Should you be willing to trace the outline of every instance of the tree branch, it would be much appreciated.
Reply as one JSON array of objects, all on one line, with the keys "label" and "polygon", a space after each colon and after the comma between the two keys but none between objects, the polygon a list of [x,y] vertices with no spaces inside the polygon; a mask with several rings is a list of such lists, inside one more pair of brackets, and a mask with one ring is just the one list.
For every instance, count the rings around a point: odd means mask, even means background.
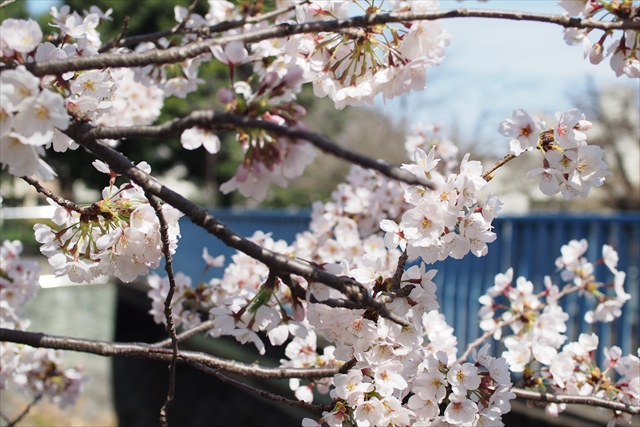
[{"label": "tree branch", "polygon": [[51,191],[45,188],[35,179],[28,176],[24,176],[20,178],[22,179],[36,189],[36,191],[42,194],[51,199],[59,205],[64,208],[68,210],[77,212],[81,214],[89,213],[90,208],[84,207],[76,204],[55,194]]},{"label": "tree branch", "polygon": [[517,398],[521,399],[552,403],[567,403],[580,404],[599,407],[606,408],[634,415],[640,414],[640,406],[634,406],[625,404],[621,402],[610,401],[592,396],[566,395],[562,394],[555,394],[512,388],[511,391],[515,394]]},{"label": "tree branch", "polygon": [[137,67],[155,64],[176,63],[210,52],[210,46],[223,45],[233,41],[240,41],[244,43],[250,43],[273,38],[285,37],[297,34],[323,32],[333,32],[347,28],[368,28],[382,24],[408,22],[422,20],[434,20],[454,18],[480,18],[543,22],[555,24],[567,28],[591,28],[604,30],[623,29],[640,30],[640,21],[629,20],[604,22],[587,18],[583,19],[560,15],[490,10],[472,10],[462,8],[458,9],[418,13],[409,12],[365,15],[347,19],[311,22],[297,25],[285,23],[249,32],[192,43],[188,45],[146,52],[122,54],[104,54],[92,56],[27,63],[26,68],[36,76],[110,67]]},{"label": "tree branch", "polygon": [[[24,344],[34,347],[75,351],[109,357],[125,357],[170,362],[173,356],[172,350],[168,349],[158,348],[146,343],[121,343],[51,335],[40,333],[0,328],[0,341]],[[245,364],[216,357],[205,353],[189,351],[179,351],[178,363],[187,363],[186,358],[196,361],[204,366],[226,372],[245,376],[268,379],[304,378],[309,379],[331,377],[338,371],[338,367],[304,368],[278,368],[264,367],[253,364]]]},{"label": "tree branch", "polygon": [[142,187],[145,191],[158,197],[182,212],[196,224],[215,236],[228,246],[236,249],[259,261],[277,271],[286,271],[301,276],[310,281],[323,283],[345,294],[348,299],[360,305],[361,308],[370,309],[390,320],[403,326],[408,326],[407,322],[373,299],[362,285],[353,279],[345,277],[339,277],[317,268],[309,264],[269,250],[237,234],[217,219],[205,209],[193,203],[174,191],[164,186],[134,165],[124,156],[108,146],[86,138],[76,125],[69,127],[67,133],[78,143],[94,153],[109,165],[114,172],[124,175]]},{"label": "tree branch", "polygon": [[302,401],[294,400],[259,389],[242,382],[234,379],[222,374],[216,370],[205,366],[196,361],[188,359],[185,359],[185,363],[202,371],[216,377],[222,381],[223,383],[232,385],[240,389],[270,400],[287,404],[291,406],[298,406],[314,412],[321,413],[330,410],[331,408],[324,405],[315,405]]},{"label": "tree branch", "polygon": [[508,162],[516,157],[514,154],[510,153],[506,155],[500,160],[485,172],[482,176],[483,179],[488,182],[489,181],[493,178],[493,172]]},{"label": "tree branch", "polygon": [[314,132],[293,129],[270,122],[236,114],[218,112],[211,110],[196,110],[181,118],[176,118],[159,125],[123,127],[108,127],[85,124],[79,125],[75,133],[80,133],[84,139],[118,139],[146,137],[151,138],[161,138],[180,133],[186,129],[197,126],[209,128],[213,126],[220,129],[228,129],[232,127],[244,127],[261,129],[290,138],[306,140],[321,150],[354,164],[377,171],[386,176],[406,183],[410,185],[421,185],[431,189],[433,185],[426,180],[384,162],[374,160],[366,156],[352,152],[339,146],[334,142]]},{"label": "tree branch", "polygon": [[[120,343],[56,336],[39,333],[0,328],[0,342],[13,342],[37,347],[76,351],[104,356],[132,357],[151,360],[169,361],[172,357],[172,352],[167,349],[158,349],[148,344],[138,343]],[[270,368],[244,364],[219,358],[206,354],[197,352],[181,351],[178,358],[179,363],[189,364],[199,369],[206,368],[247,376],[269,379],[304,378],[310,379],[334,376],[338,371],[338,367],[322,368]],[[640,413],[640,407],[589,396],[559,395],[512,388],[517,398],[545,402],[585,404],[607,408],[635,415]]]},{"label": "tree branch", "polygon": [[[177,335],[176,338],[179,343],[195,335],[200,332],[208,330],[214,327],[214,320],[207,320],[196,326]],[[166,339],[158,342],[151,345],[153,347],[160,347],[158,348],[166,347],[172,344],[171,337]]]},{"label": "tree branch", "polygon": [[[165,270],[168,274],[169,288],[167,296],[164,303],[164,311],[166,322],[166,326],[171,342],[172,356],[169,368],[170,376],[167,397],[165,402],[160,410],[160,422],[163,427],[168,427],[167,414],[169,408],[174,399],[175,387],[175,378],[178,353],[178,340],[176,334],[175,325],[173,321],[172,301],[176,288],[175,278],[172,266],[172,256],[170,250],[170,241],[168,231],[168,224],[164,215],[158,198],[153,195],[149,194],[145,190],[145,195],[153,208],[160,224],[159,230],[161,235],[162,250],[165,260]],[[197,0],[193,4],[197,4]]]}]

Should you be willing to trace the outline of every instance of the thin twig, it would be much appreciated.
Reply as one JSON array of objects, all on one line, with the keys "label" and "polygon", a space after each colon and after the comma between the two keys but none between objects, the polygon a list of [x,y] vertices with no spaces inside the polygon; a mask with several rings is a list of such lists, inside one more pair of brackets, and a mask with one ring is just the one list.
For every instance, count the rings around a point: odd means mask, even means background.
[{"label": "thin twig", "polygon": [[553,403],[567,403],[580,404],[599,407],[606,408],[634,415],[640,414],[640,406],[627,405],[626,403],[611,401],[592,396],[567,395],[561,394],[554,394],[521,389],[513,388],[510,391],[514,393],[517,398],[521,399]]},{"label": "thin twig", "polygon": [[150,41],[154,42],[161,38],[179,34],[200,33],[204,31],[209,34],[219,33],[233,29],[242,27],[245,25],[258,23],[281,15],[295,9],[296,5],[295,4],[253,17],[244,17],[230,21],[226,21],[203,28],[187,29],[177,32],[172,29],[162,30],[157,32],[129,37],[121,39],[118,43],[118,47],[134,45],[144,42]]},{"label": "thin twig", "polygon": [[173,119],[159,125],[120,127],[95,126],[87,123],[77,125],[73,132],[85,140],[140,138],[144,137],[157,138],[163,138],[167,136],[180,133],[186,129],[197,126],[210,128],[215,127],[226,129],[233,127],[242,127],[262,129],[295,140],[299,139],[307,141],[323,151],[354,164],[377,171],[386,176],[406,183],[410,185],[420,185],[430,188],[434,188],[432,184],[427,180],[391,165],[345,149],[334,142],[316,133],[302,130],[294,129],[266,121],[235,114],[218,112],[211,110],[195,110],[181,118]]},{"label": "thin twig", "polygon": [[[214,320],[207,320],[196,326],[188,330],[184,331],[176,336],[178,343],[186,340],[199,333],[210,329],[214,327]],[[166,347],[172,344],[171,337],[166,339],[158,342],[151,345],[153,347],[157,347],[161,348]]]},{"label": "thin twig", "polygon": [[34,398],[32,402],[30,402],[24,410],[19,414],[17,418],[12,421],[8,423],[6,427],[12,427],[14,426],[24,418],[35,404],[42,398],[42,394],[39,394]]},{"label": "thin twig", "polygon": [[168,427],[167,414],[169,408],[174,399],[175,387],[175,375],[178,353],[178,339],[176,335],[175,325],[173,320],[172,301],[176,288],[175,278],[172,266],[172,256],[170,250],[170,243],[168,231],[168,224],[162,211],[162,207],[157,197],[145,191],[145,195],[149,201],[155,212],[160,224],[159,230],[161,235],[162,249],[165,260],[165,270],[168,274],[169,288],[167,296],[164,303],[164,311],[166,322],[166,327],[171,341],[172,357],[169,369],[170,374],[169,381],[169,386],[166,400],[160,411],[160,422],[163,427]]},{"label": "thin twig", "polygon": [[483,179],[488,182],[489,181],[493,178],[492,173],[499,168],[508,162],[516,157],[514,154],[511,153],[505,156],[495,164],[487,171],[482,175]]},{"label": "thin twig", "polygon": [[182,32],[186,29],[186,25],[193,12],[193,11],[199,2],[199,0],[194,0],[190,5],[187,10],[187,13],[183,20],[177,24],[170,30],[171,34],[175,34],[181,32]]},{"label": "thin twig", "polygon": [[5,0],[0,4],[0,8],[4,8],[4,7],[9,5],[15,2],[17,0]]},{"label": "thin twig", "polygon": [[[35,347],[74,351],[99,355],[107,357],[126,357],[167,362],[171,361],[173,357],[173,350],[155,347],[145,343],[122,343],[52,335],[40,333],[0,328],[0,341],[19,343]],[[180,350],[178,359],[178,363],[185,363],[184,358],[194,360],[208,367],[222,371],[243,376],[271,379],[306,378],[310,379],[333,377],[337,371],[338,367],[300,368],[289,368],[265,367],[254,364],[246,364],[213,356],[205,353]]]},{"label": "thin twig", "polygon": [[186,358],[185,363],[203,371],[220,379],[223,383],[232,385],[240,389],[273,401],[287,404],[291,406],[297,406],[314,412],[321,413],[324,411],[329,411],[332,407],[323,405],[315,405],[302,401],[294,400],[259,389],[224,375],[217,370],[205,366],[196,361]]},{"label": "thin twig", "polygon": [[51,199],[59,205],[64,208],[70,211],[74,211],[83,214],[89,212],[90,208],[85,207],[78,205],[73,202],[63,198],[57,195],[51,191],[45,188],[35,179],[28,176],[23,176],[22,179],[36,189],[36,191],[42,194]]},{"label": "thin twig", "polygon": [[129,16],[125,16],[124,18],[122,27],[120,33],[113,39],[102,46],[98,51],[99,53],[103,53],[109,50],[119,43],[128,29],[130,18]]},{"label": "thin twig", "polygon": [[467,359],[472,350],[476,347],[482,344],[486,340],[503,327],[508,325],[514,322],[520,318],[518,316],[514,316],[507,320],[502,320],[498,322],[492,330],[486,332],[481,336],[468,345],[466,351],[457,359],[458,363],[464,363]]}]

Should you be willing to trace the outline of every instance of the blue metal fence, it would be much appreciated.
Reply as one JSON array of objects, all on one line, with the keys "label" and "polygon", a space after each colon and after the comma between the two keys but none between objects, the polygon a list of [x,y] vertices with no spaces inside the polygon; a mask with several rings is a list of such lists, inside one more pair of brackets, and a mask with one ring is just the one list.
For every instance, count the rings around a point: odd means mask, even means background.
[{"label": "blue metal fence", "polygon": [[[480,335],[478,312],[479,306],[478,299],[494,282],[495,275],[513,266],[514,277],[523,276],[534,283],[536,292],[543,290],[543,277],[549,274],[555,284],[562,285],[555,267],[555,260],[560,254],[560,247],[572,239],[586,238],[589,242],[587,257],[591,262],[600,259],[603,244],[612,245],[619,253],[619,269],[627,273],[625,288],[633,297],[623,308],[621,317],[610,323],[587,324],[584,320],[584,313],[595,306],[593,299],[580,297],[575,293],[562,298],[562,307],[571,317],[567,333],[570,340],[575,340],[581,332],[596,332],[603,346],[619,345],[625,354],[634,353],[640,342],[639,313],[640,286],[639,282],[640,260],[640,213],[597,215],[538,214],[519,217],[503,217],[495,219],[493,223],[498,238],[489,245],[489,253],[480,259],[470,255],[461,260],[448,259],[430,266],[439,270],[434,280],[438,286],[437,298],[449,324],[454,327],[459,350],[463,350],[467,344]],[[243,236],[251,236],[255,230],[271,231],[274,238],[293,242],[296,234],[308,229],[310,214],[309,210],[295,211],[271,210],[254,211],[250,210],[219,209],[212,212],[216,217]],[[194,280],[200,280],[204,265],[201,256],[202,247],[206,246],[212,255],[225,254],[227,263],[235,252],[185,219],[181,221],[182,238],[175,259],[175,269],[191,275]],[[603,265],[596,268],[596,279],[611,282],[612,276]],[[214,269],[206,277],[220,276],[223,269]],[[493,342],[493,352],[503,351]]]}]

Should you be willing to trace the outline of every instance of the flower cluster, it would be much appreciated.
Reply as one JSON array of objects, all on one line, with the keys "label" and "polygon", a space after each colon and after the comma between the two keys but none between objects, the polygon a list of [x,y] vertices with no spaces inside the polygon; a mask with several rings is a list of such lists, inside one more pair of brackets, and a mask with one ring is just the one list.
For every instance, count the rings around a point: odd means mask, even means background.
[{"label": "flower cluster", "polygon": [[41,89],[41,81],[21,66],[13,70],[5,70],[0,77],[0,97],[1,101],[0,114],[0,146],[2,163],[9,168],[9,173],[16,176],[32,175],[36,173],[46,180],[54,179],[55,173],[40,157],[44,152],[44,146],[53,142],[56,135],[60,135],[60,131],[68,128],[70,121],[64,102],[64,98],[60,94],[46,88]]},{"label": "flower cluster", "polygon": [[[557,349],[566,341],[566,322],[569,317],[558,304],[560,293],[558,286],[553,284],[549,276],[545,277],[545,289],[542,293],[534,294],[534,284],[523,277],[518,277],[513,287],[513,270],[509,269],[505,274],[498,274],[495,278],[495,284],[479,299],[483,307],[480,311],[481,322],[479,327],[486,331],[494,331],[494,338],[498,339],[502,337],[502,324],[508,324],[515,335],[505,338],[505,344],[508,349],[505,355],[513,372],[521,372],[533,359],[548,365],[557,356]],[[584,315],[587,322],[601,321],[608,322],[621,315],[621,306],[631,297],[623,289],[625,273],[617,271],[617,253],[608,245],[603,245],[603,260],[615,275],[614,283],[615,297],[609,297],[600,289],[605,285],[594,280],[594,266],[582,257],[588,246],[585,238],[580,242],[573,240],[561,248],[562,256],[556,260],[556,265],[561,270],[561,279],[574,282],[562,291],[562,295],[575,291],[594,296],[599,300],[595,311],[589,311]],[[495,318],[497,308],[506,306],[499,300],[504,297],[508,299],[509,309],[503,312],[499,318]],[[545,303],[540,299],[546,297]]]},{"label": "flower cluster", "polygon": [[[53,218],[54,223],[60,228],[56,231],[44,224],[36,224],[34,228],[36,240],[42,244],[40,250],[49,260],[56,275],[67,275],[71,281],[78,283],[87,283],[102,275],[114,275],[125,282],[132,282],[137,276],[147,274],[150,268],[157,268],[162,257],[162,246],[159,221],[153,208],[148,202],[142,189],[134,183],[125,183],[118,187],[112,185],[116,177],[103,162],[95,161],[94,164],[98,170],[112,175],[112,183],[102,191],[103,199],[91,205],[75,211],[49,200],[56,209]],[[166,203],[162,208],[162,212],[169,225],[168,230],[171,254],[175,252],[178,238],[180,234],[178,220],[183,214]],[[150,167],[145,163],[139,163],[138,167],[150,173]]]},{"label": "flower cluster", "polygon": [[[303,339],[307,337],[307,326],[301,323],[304,319],[304,311],[299,300],[284,286],[279,278],[272,276],[265,265],[242,253],[238,253],[232,256],[232,262],[225,270],[223,277],[211,279],[207,284],[201,283],[194,292],[203,297],[198,306],[203,311],[208,303],[211,308],[209,313],[214,322],[214,327],[207,332],[216,338],[223,335],[232,336],[242,343],[252,342],[262,355],[266,348],[258,332],[265,333],[272,345],[282,345],[291,335]],[[290,252],[290,248],[284,240],[274,241],[269,235],[258,231],[249,240],[270,250],[284,254]],[[204,257],[208,265],[221,265],[223,260],[211,257],[205,252]],[[167,292],[163,289],[160,295],[162,299],[166,298]],[[159,322],[160,315],[156,315],[156,321]]]},{"label": "flower cluster", "polygon": [[[11,386],[35,398],[49,396],[52,402],[59,404],[61,408],[73,404],[81,391],[83,382],[87,379],[80,374],[80,368],[62,369],[62,351],[35,348],[8,342],[0,342],[0,391]],[[40,267],[36,261],[21,259],[22,245],[19,241],[4,241],[0,249],[0,328],[27,330],[30,321],[21,317],[20,310],[25,303],[36,295],[39,289],[39,275]]]},{"label": "flower cluster", "polygon": [[[234,255],[222,278],[198,285],[196,294],[209,295],[213,308],[209,311],[215,327],[208,332],[214,336],[231,335],[241,342],[252,342],[262,354],[265,348],[260,335],[265,334],[273,345],[281,345],[293,336],[281,365],[296,367],[338,366],[351,360],[356,364],[348,374],[335,376],[332,383],[326,380],[304,383],[293,379],[290,385],[300,399],[311,401],[313,389],[326,393],[333,384],[334,409],[323,417],[331,426],[349,418],[358,424],[385,425],[392,423],[408,424],[413,421],[439,421],[439,413],[422,410],[417,397],[407,403],[406,399],[429,373],[426,360],[434,360],[434,354],[451,362],[443,368],[452,370],[450,386],[442,396],[451,404],[443,416],[450,422],[461,424],[480,418],[497,422],[508,407],[510,381],[506,383],[500,361],[492,369],[488,357],[473,369],[455,362],[457,341],[438,309],[433,280],[436,270],[426,271],[425,264],[409,266],[396,280],[396,269],[402,249],[418,242],[404,237],[404,233],[390,233],[385,227],[410,227],[407,214],[423,201],[424,205],[446,203],[453,222],[439,232],[438,238],[451,234],[470,240],[487,232],[494,212],[500,207],[496,200],[477,206],[475,191],[485,185],[479,162],[470,162],[467,155],[460,165],[461,173],[446,181],[434,168],[438,162],[432,158],[438,147],[446,154],[446,142],[440,143],[423,133],[407,144],[415,150],[416,164],[406,164],[404,168],[420,176],[428,175],[439,187],[431,197],[426,188],[407,188],[374,172],[353,166],[346,180],[332,195],[332,202],[315,204],[309,231],[299,234],[291,247],[258,231],[250,240],[268,249],[311,261],[329,272],[354,278],[375,298],[386,298],[390,292],[403,295],[392,298],[386,304],[388,309],[406,319],[410,326],[404,327],[366,311],[327,306],[322,301],[343,299],[340,292],[319,283],[309,283],[301,277],[277,277],[264,265],[242,253]],[[154,313],[157,322],[163,321],[162,305],[168,289],[168,281],[151,278]],[[180,300],[186,292],[183,275],[177,275],[178,318],[183,318]],[[462,391],[459,385],[472,370],[479,383]],[[320,355],[316,341],[317,333],[333,344]],[[433,147],[428,161],[426,153],[416,145]],[[362,384],[352,396],[351,382]],[[499,380],[491,379],[491,369],[497,374],[502,372]],[[385,218],[396,218],[400,226]],[[392,240],[397,237],[395,245],[384,243]],[[386,239],[380,234],[387,230]]]},{"label": "flower cluster", "polygon": [[[558,393],[586,396],[593,396],[608,400],[617,400],[629,405],[640,405],[640,358],[631,354],[623,357],[620,347],[604,348],[605,359],[601,368],[595,361],[595,352],[598,348],[599,340],[598,335],[582,333],[577,341],[566,344],[553,360],[536,373],[528,366],[524,373],[523,378],[525,386],[537,390],[547,391],[552,390]],[[608,425],[627,424],[632,424],[632,415],[615,410],[612,419]],[[552,403],[547,405],[546,410],[549,415],[556,416],[566,408],[566,404],[558,404]],[[614,370],[618,377],[617,381],[611,378]],[[640,356],[640,347],[637,352]]]},{"label": "flower cluster", "polygon": [[[585,29],[567,28],[564,32],[564,40],[569,45],[582,45],[585,59],[588,55],[591,64],[598,64],[611,54],[610,63],[611,67],[618,77],[624,74],[631,78],[640,78],[640,54],[638,50],[640,42],[640,35],[637,31],[629,30],[622,32],[620,38],[615,39],[613,30],[605,30],[597,42],[593,43],[588,35],[596,30],[589,28]],[[581,18],[593,18],[597,15],[610,16],[614,22],[628,19],[632,16],[638,14],[638,6],[631,1],[615,2],[608,2],[601,0],[587,1],[559,0],[558,5],[565,9],[565,13],[571,16],[577,16]]]},{"label": "flower cluster", "polygon": [[[220,190],[225,194],[237,190],[243,195],[261,201],[265,198],[267,189],[272,182],[281,187],[286,187],[289,180],[301,176],[306,166],[315,159],[316,151],[306,140],[291,138],[261,129],[239,128],[236,138],[244,153],[244,158],[238,166],[235,176],[220,186]],[[235,82],[233,93],[226,89],[219,91],[219,98],[227,104],[227,111],[258,118],[267,122],[292,129],[307,130],[301,119],[307,112],[292,100],[295,88],[300,84],[300,70],[294,68],[282,77],[274,72],[265,74],[260,80],[260,85],[255,92],[247,82]],[[184,132],[182,142],[185,146]]]},{"label": "flower cluster", "polygon": [[[201,323],[201,313],[209,311],[212,307],[211,293],[213,288],[203,283],[194,288],[190,277],[178,272],[175,276],[175,283],[176,287],[171,301],[174,325],[186,329],[194,327]],[[165,310],[165,301],[169,292],[170,285],[168,277],[161,278],[153,272],[146,278],[151,288],[147,294],[152,301],[152,307],[149,313],[153,316],[156,323],[166,323]],[[209,255],[207,249],[203,248],[203,257],[207,265],[206,269],[213,267],[221,267],[224,263],[224,255],[214,258]]]},{"label": "flower cluster", "polygon": [[[594,265],[583,256],[588,248],[588,243],[585,238],[580,241],[573,240],[561,248],[562,256],[556,259],[556,266],[561,270],[560,274],[562,279],[566,281],[572,281],[574,285],[580,289],[582,293],[589,295],[597,300],[596,308],[585,313],[585,320],[589,323],[598,322],[609,322],[620,316],[622,305],[632,297],[624,289],[624,283],[626,276],[625,272],[617,270],[618,256],[617,252],[609,245],[603,245],[601,259],[597,263],[604,263],[615,277],[612,284],[605,284],[595,281],[594,274]],[[613,287],[615,295],[612,297],[603,292],[606,287]]]},{"label": "flower cluster", "polygon": [[[561,248],[562,256],[555,261],[562,279],[571,282],[562,291],[545,276],[545,291],[534,295],[534,285],[521,276],[512,287],[513,269],[496,276],[494,285],[480,299],[482,307],[479,314],[481,318],[480,329],[494,333],[494,338],[501,339],[503,326],[508,324],[513,334],[503,339],[507,349],[503,354],[512,372],[522,372],[525,385],[543,391],[551,387],[560,393],[597,397],[637,403],[640,396],[638,387],[640,372],[631,373],[627,369],[640,363],[637,357],[630,355],[622,359],[622,364],[615,369],[625,378],[613,383],[606,374],[616,367],[621,355],[620,348],[604,349],[608,359],[605,363],[605,369],[598,368],[595,362],[594,353],[598,346],[598,337],[594,334],[581,334],[578,341],[565,344],[568,316],[558,304],[559,297],[575,291],[595,296],[599,300],[596,309],[585,313],[585,320],[590,323],[597,321],[608,322],[621,315],[620,307],[630,298],[623,288],[625,274],[617,270],[618,254],[608,245],[603,245],[603,257],[598,263],[604,263],[615,276],[614,285],[615,297],[608,297],[599,289],[604,285],[594,280],[594,266],[582,256],[588,248],[587,240],[573,240]],[[566,406],[553,403],[547,406],[547,412],[557,415]],[[501,301],[505,296],[510,306],[499,318],[494,318],[496,309],[507,306]],[[619,421],[622,415],[618,413],[614,419]],[[539,365],[544,365],[540,370],[535,368]]]},{"label": "flower cluster", "polygon": [[[265,41],[254,45],[254,58],[264,63],[256,67],[269,71],[298,66],[304,70],[304,81],[312,83],[317,97],[328,97],[334,101],[336,108],[341,109],[348,105],[373,104],[376,95],[381,94],[386,100],[414,90],[423,90],[426,85],[426,67],[439,65],[444,59],[444,47],[448,45],[449,37],[439,21],[416,21],[389,25],[384,24],[371,28],[343,31],[336,33],[321,32],[317,35],[305,34],[295,35],[287,39],[278,40],[277,44]],[[314,1],[298,5],[294,16],[298,23],[314,21],[348,18],[349,1]],[[438,1],[416,2],[381,2],[377,4],[356,2],[366,13],[373,14],[391,12],[419,12],[438,11]]]},{"label": "flower cluster", "polygon": [[502,204],[495,196],[491,196],[482,204],[478,203],[476,193],[484,188],[487,182],[482,175],[482,164],[478,161],[469,161],[469,154],[465,155],[460,165],[460,174],[449,173],[446,177],[436,170],[439,159],[435,158],[435,146],[428,154],[420,148],[416,149],[414,156],[415,163],[402,165],[404,169],[419,177],[430,179],[436,187],[435,191],[429,191],[423,186],[404,186],[405,199],[412,207],[405,212],[398,223],[390,220],[384,220],[379,224],[386,233],[385,242],[389,248],[398,247],[406,251],[411,259],[420,256],[427,264],[450,257],[460,259],[470,252],[479,257],[487,253],[487,244],[495,240],[496,236],[491,230],[491,223]]},{"label": "flower cluster", "polygon": [[554,128],[545,130],[545,123],[536,117],[530,115],[521,109],[515,109],[511,119],[505,119],[500,125],[498,130],[502,135],[513,138],[510,143],[512,153],[516,155],[538,148],[544,153],[543,167],[534,169],[527,173],[527,177],[540,176],[539,186],[542,193],[550,196],[561,192],[565,200],[573,200],[577,195],[586,199],[592,186],[601,186],[604,182],[606,176],[610,174],[608,167],[603,160],[604,151],[598,146],[587,145],[585,132],[592,128],[592,123],[585,119],[585,115],[575,108],[566,112],[558,111],[556,115],[557,123]]},{"label": "flower cluster", "polygon": [[[1,77],[0,144],[2,162],[14,176],[38,174],[45,180],[53,179],[55,172],[39,157],[45,154],[44,147],[50,147],[59,152],[78,148],[77,144],[61,131],[68,129],[72,116],[98,124],[125,126],[152,124],[160,114],[164,98],[163,91],[156,86],[144,85],[134,81],[134,72],[129,69],[118,69],[88,70],[80,72],[68,72],[58,76],[36,77],[19,64],[14,70],[4,70]],[[65,5],[59,10],[52,6],[53,27],[60,29],[60,34],[54,34],[48,41],[42,42],[42,32],[34,20],[7,19],[3,21],[0,43],[3,62],[14,61],[18,64],[34,61],[39,62],[83,56],[97,55],[101,42],[96,28],[103,19],[110,19],[111,10],[104,13],[94,6],[82,16]]]}]

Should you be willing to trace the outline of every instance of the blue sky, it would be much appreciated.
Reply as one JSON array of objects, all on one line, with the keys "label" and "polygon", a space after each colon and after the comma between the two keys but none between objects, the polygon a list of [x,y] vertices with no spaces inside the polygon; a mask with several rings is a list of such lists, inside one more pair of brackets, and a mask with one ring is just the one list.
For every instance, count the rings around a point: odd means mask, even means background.
[{"label": "blue sky", "polygon": [[[612,85],[626,85],[638,87],[638,82],[624,77],[616,78],[606,59],[596,67],[582,57],[582,46],[568,46],[563,42],[562,27],[552,24],[471,18],[443,20],[443,25],[452,36],[451,44],[446,51],[447,57],[439,67],[428,70],[427,90],[391,101],[385,107],[381,102],[376,104],[397,119],[405,118],[408,124],[441,122],[446,126],[457,125],[465,138],[493,139],[503,141],[496,131],[498,124],[516,108],[523,108],[530,112],[545,112],[552,115],[558,109],[567,110],[575,107],[571,99],[586,87],[587,78],[597,87]],[[442,0],[441,9],[449,9],[462,7],[487,9],[516,10],[543,13],[560,13],[564,10],[556,5],[556,0],[492,0],[487,2]],[[48,11],[51,5],[61,3],[48,0],[26,0],[31,13],[42,13]]]},{"label": "blue sky", "polygon": [[[462,18],[443,20],[443,25],[452,35],[451,44],[446,50],[447,57],[439,67],[428,70],[427,89],[391,103],[388,111],[395,111],[397,116],[406,118],[408,124],[440,122],[447,126],[456,122],[466,139],[488,139],[500,143],[504,138],[497,133],[498,124],[516,108],[523,108],[530,112],[544,112],[552,114],[558,109],[567,110],[575,107],[572,98],[584,90],[588,77],[597,88],[612,85],[632,85],[638,88],[638,82],[624,76],[617,79],[607,60],[596,66],[583,58],[582,46],[569,46],[564,43],[562,26],[543,23],[510,21],[493,19]],[[553,1],[511,1],[476,2],[441,1],[441,9],[450,9],[459,7],[523,11],[558,14],[564,11]]]}]

